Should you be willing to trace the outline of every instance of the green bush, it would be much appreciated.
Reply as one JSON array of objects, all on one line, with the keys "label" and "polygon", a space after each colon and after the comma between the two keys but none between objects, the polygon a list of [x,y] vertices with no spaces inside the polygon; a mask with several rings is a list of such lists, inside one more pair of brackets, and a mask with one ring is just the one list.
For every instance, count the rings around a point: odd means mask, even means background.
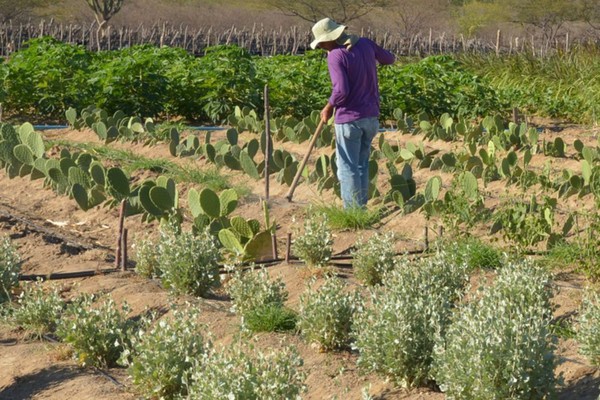
[{"label": "green bush", "polygon": [[263,269],[257,271],[253,269],[248,271],[236,271],[228,283],[226,289],[233,301],[232,311],[242,316],[246,315],[250,311],[267,304],[282,307],[288,296],[284,283],[280,277],[274,280],[270,279],[268,272]]},{"label": "green bush", "polygon": [[328,224],[328,219],[326,216],[308,215],[304,222],[304,231],[301,235],[298,231],[296,237],[293,241],[292,248],[293,253],[310,267],[321,267],[327,264],[333,252],[333,239]]},{"label": "green bush", "polygon": [[401,258],[398,268],[384,274],[383,285],[371,288],[369,299],[365,302],[371,305],[356,314],[353,334],[356,340],[353,346],[359,351],[358,366],[364,371],[377,373],[390,378],[396,382],[408,387],[421,385],[429,381],[434,345],[438,337],[443,336],[448,326],[456,302],[462,295],[468,280],[465,266],[454,263],[450,257],[444,253],[440,253],[429,259],[413,262]]},{"label": "green bush", "polygon": [[198,296],[205,296],[211,289],[220,285],[219,266],[220,254],[213,236],[207,231],[202,232],[195,236],[190,232],[179,232],[163,230],[157,247],[160,276],[163,285],[175,294],[190,294]]},{"label": "green bush", "polygon": [[95,89],[93,104],[106,110],[110,115],[119,109],[127,115],[140,115],[144,117],[150,117],[162,115],[168,106],[170,98],[174,96],[172,92],[172,84],[167,77],[167,72],[171,64],[179,61],[188,59],[191,64],[191,57],[182,49],[164,47],[160,48],[148,45],[141,45],[110,52],[101,53],[94,65],[88,79]]},{"label": "green bush", "polygon": [[91,95],[93,91],[87,81],[91,67],[94,62],[94,56],[82,46],[66,44],[49,37],[27,41],[26,47],[12,55],[7,63],[8,70],[4,84],[7,96],[4,105],[7,112],[46,118],[62,118],[65,110],[69,107],[83,108],[91,103]]},{"label": "green bush", "polygon": [[250,310],[245,314],[243,319],[244,327],[253,332],[282,332],[294,330],[296,328],[297,314],[296,312],[286,307],[279,305],[266,303]]},{"label": "green bush", "polygon": [[345,283],[339,278],[333,277],[327,279],[322,286],[315,290],[311,286],[300,296],[300,308],[298,326],[303,336],[310,342],[317,342],[323,350],[330,350],[346,348],[350,345],[351,329],[355,312],[362,306],[361,296],[356,292],[347,292]]},{"label": "green bush", "polygon": [[114,366],[124,350],[130,346],[130,340],[136,323],[126,317],[130,310],[125,302],[119,311],[113,299],[109,297],[99,304],[94,304],[94,296],[84,296],[68,306],[58,324],[56,332],[57,336],[73,347],[75,356],[80,364],[84,366],[97,366],[101,367]]},{"label": "green bush", "polygon": [[[131,339],[131,348],[124,351],[121,359],[121,363],[128,366],[128,371],[134,385],[139,393],[148,398],[157,398],[170,399],[186,394],[187,389],[183,382],[190,378],[193,360],[200,358],[206,353],[210,344],[200,331],[196,321],[198,313],[190,305],[184,309],[174,311],[170,317],[161,319],[148,329],[141,329]],[[151,321],[145,321],[145,325],[149,326]]]},{"label": "green bush", "polygon": [[21,259],[16,249],[13,245],[9,237],[6,236],[0,239],[0,303],[4,302],[10,299],[12,289],[18,286],[19,282],[18,278],[21,268]]},{"label": "green bush", "polygon": [[286,348],[268,353],[264,353],[254,350],[250,344],[237,342],[223,349],[214,349],[203,357],[196,361],[191,378],[188,382],[188,399],[201,400],[227,399],[262,400],[297,399],[305,389],[304,383],[305,375],[299,368],[304,364],[294,348]]},{"label": "green bush", "polygon": [[553,352],[555,346],[550,331],[552,312],[550,304],[549,274],[527,262],[502,267],[493,286],[484,288],[480,298],[473,301],[460,310],[447,332],[445,340],[441,339],[436,347],[434,373],[436,381],[449,398],[486,400],[491,399],[534,399],[551,398],[555,391],[554,369],[556,362]]},{"label": "green bush", "polygon": [[381,234],[377,233],[366,241],[360,240],[356,243],[356,248],[352,253],[354,274],[357,279],[366,284],[371,286],[380,284],[384,274],[394,268],[396,255],[395,250],[395,239],[392,233]]},{"label": "green bush", "polygon": [[579,325],[577,331],[577,338],[580,344],[580,353],[584,355],[595,365],[600,366],[600,294],[590,290],[585,295],[581,304],[579,320]]},{"label": "green bush", "polygon": [[392,116],[394,108],[399,108],[407,114],[412,115],[425,113],[432,117],[436,117],[446,112],[459,116],[479,116],[509,110],[508,104],[501,101],[487,80],[468,70],[463,63],[448,55],[426,57],[413,63],[380,69],[380,90],[382,94],[381,114],[385,116]]},{"label": "green bush", "polygon": [[56,287],[49,291],[45,290],[42,282],[35,282],[25,286],[23,291],[19,297],[16,305],[10,312],[10,318],[11,322],[29,332],[39,338],[46,334],[53,333],[65,307],[65,302],[61,297]]},{"label": "green bush", "polygon": [[445,243],[441,243],[441,247],[446,252],[454,255],[459,263],[465,263],[469,270],[484,269],[496,269],[502,266],[503,256],[500,250],[489,244],[483,242],[479,239],[472,237],[466,237],[457,240]]}]

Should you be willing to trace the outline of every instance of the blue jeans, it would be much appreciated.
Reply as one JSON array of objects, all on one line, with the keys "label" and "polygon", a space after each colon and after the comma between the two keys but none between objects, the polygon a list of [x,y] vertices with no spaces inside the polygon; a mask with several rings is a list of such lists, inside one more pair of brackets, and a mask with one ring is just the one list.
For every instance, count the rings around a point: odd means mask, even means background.
[{"label": "blue jeans", "polygon": [[343,202],[345,208],[357,207],[362,207],[366,206],[368,198],[369,178],[369,161],[371,145],[372,141],[378,132],[379,125],[378,118],[373,117],[369,118],[365,118],[342,124],[335,124],[337,164],[338,169],[337,174],[341,187],[341,195]]}]

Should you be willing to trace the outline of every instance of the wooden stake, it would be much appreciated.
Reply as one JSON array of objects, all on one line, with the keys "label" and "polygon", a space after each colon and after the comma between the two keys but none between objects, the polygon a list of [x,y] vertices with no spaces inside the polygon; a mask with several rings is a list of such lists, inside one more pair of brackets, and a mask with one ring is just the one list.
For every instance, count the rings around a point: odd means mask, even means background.
[{"label": "wooden stake", "polygon": [[268,85],[265,85],[264,90],[264,98],[265,120],[265,160],[264,164],[265,186],[265,197],[267,201],[269,200],[270,190],[269,186],[270,178],[269,169],[270,165],[271,151],[271,144],[270,123],[269,100],[269,92]]},{"label": "wooden stake", "polygon": [[128,251],[127,246],[128,230],[129,229],[125,228],[123,230],[121,244],[121,254],[122,252],[121,261],[121,269],[123,272],[126,271],[128,262]]},{"label": "wooden stake", "polygon": [[121,249],[123,230],[124,223],[124,219],[126,204],[126,200],[122,200],[119,214],[118,233],[116,250],[115,261],[115,268],[119,268],[121,265]]},{"label": "wooden stake", "polygon": [[290,260],[291,254],[291,247],[292,233],[290,232],[287,233],[286,252],[285,260],[288,265]]},{"label": "wooden stake", "polygon": [[272,253],[273,259],[277,259],[278,257],[278,252],[277,243],[276,232],[273,232],[271,236],[272,240]]}]

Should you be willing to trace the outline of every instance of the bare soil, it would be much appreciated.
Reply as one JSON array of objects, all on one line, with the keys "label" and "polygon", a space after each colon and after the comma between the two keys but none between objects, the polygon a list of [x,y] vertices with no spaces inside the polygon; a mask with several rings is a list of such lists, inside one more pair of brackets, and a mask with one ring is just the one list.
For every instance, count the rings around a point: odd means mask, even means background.
[{"label": "bare soil", "polygon": [[[42,182],[18,178],[10,181],[4,173],[0,173],[0,235],[10,235],[23,259],[22,274],[47,274],[60,272],[99,271],[112,269],[118,222],[118,210],[101,207],[85,212],[79,209],[76,202],[42,187]],[[30,340],[22,331],[0,323],[0,399],[133,399],[137,397],[124,369],[115,368],[104,370],[81,368],[71,359],[67,346],[57,342]],[[292,334],[259,334],[254,337],[261,349],[277,348],[284,343],[296,346],[304,361],[308,389],[304,399],[360,399],[363,388],[370,386],[369,393],[379,399],[443,399],[445,395],[430,388],[406,389],[396,387],[381,377],[361,373],[356,366],[357,353],[351,352],[323,353],[315,346]],[[155,281],[142,278],[130,270],[125,272],[99,273],[89,277],[48,282],[59,286],[67,299],[81,292],[110,294],[118,303],[126,301],[133,308],[132,317],[147,309],[168,310],[171,304],[190,301],[201,310],[201,319],[219,343],[227,345],[239,331],[239,317],[230,312],[231,304],[224,293],[219,292],[207,299],[173,298]],[[278,223],[278,245],[280,258],[284,255],[287,233],[299,229],[306,209],[311,203],[340,204],[331,192],[318,193],[315,187],[304,183],[299,186],[291,203],[284,198],[289,187],[280,185],[271,179],[270,204],[272,216]],[[578,353],[578,345],[574,339],[561,339],[556,353],[560,361],[555,374],[563,379],[559,399],[596,399],[600,391],[600,372]],[[421,249],[425,244],[424,229],[428,225],[431,232],[437,232],[437,226],[418,212],[407,215],[391,212],[374,228],[363,232],[335,231],[334,253],[346,253],[359,236],[368,236],[377,231],[395,231],[399,236],[397,251]],[[577,313],[583,289],[588,283],[572,266],[568,266],[557,275],[556,317],[572,321]],[[288,306],[295,308],[305,287],[308,275],[301,264],[282,262],[268,268],[272,275],[282,277],[290,294]],[[235,213],[263,221],[260,200],[264,195],[263,182],[252,181],[247,177],[227,171],[231,183],[248,186],[252,193],[243,200]],[[112,143],[112,147],[124,149],[149,157],[165,158],[183,164],[198,167],[205,165],[203,160],[173,159],[164,145],[147,147],[140,144]],[[156,223],[142,223],[139,216],[125,220],[130,234],[129,253],[135,255],[131,246],[137,240],[157,233]],[[547,138],[560,133],[569,145],[576,137],[595,138],[595,132],[579,127],[561,127],[544,132]],[[47,137],[89,142],[98,142],[93,132],[65,131],[46,132]],[[505,188],[498,183],[486,188],[486,205],[497,203]],[[433,173],[427,170],[414,170],[417,184],[420,188]],[[336,270],[352,284],[356,284],[350,266],[335,266]],[[419,137],[386,133],[393,142],[420,141]],[[457,145],[426,141],[426,147],[448,150]],[[286,147],[301,159],[305,150],[303,145]],[[537,154],[531,164],[543,166],[545,158]],[[447,188],[450,176],[437,171]],[[180,188],[182,203],[185,208],[186,188]],[[380,170],[382,190],[385,190],[385,174]],[[331,148],[315,151],[313,158],[323,152],[330,153]],[[591,208],[589,202],[574,205]],[[576,162],[567,159],[565,164]]]}]

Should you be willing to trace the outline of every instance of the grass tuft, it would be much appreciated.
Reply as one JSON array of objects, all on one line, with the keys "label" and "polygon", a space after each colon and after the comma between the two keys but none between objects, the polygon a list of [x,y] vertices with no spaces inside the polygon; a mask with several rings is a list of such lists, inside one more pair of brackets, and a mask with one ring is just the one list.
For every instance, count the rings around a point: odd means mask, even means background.
[{"label": "grass tuft", "polygon": [[368,209],[357,207],[346,209],[338,205],[317,204],[312,206],[310,212],[311,214],[326,215],[328,219],[330,227],[335,230],[343,230],[347,229],[354,230],[358,230],[367,229],[372,227],[381,220],[382,212],[381,208]]}]

